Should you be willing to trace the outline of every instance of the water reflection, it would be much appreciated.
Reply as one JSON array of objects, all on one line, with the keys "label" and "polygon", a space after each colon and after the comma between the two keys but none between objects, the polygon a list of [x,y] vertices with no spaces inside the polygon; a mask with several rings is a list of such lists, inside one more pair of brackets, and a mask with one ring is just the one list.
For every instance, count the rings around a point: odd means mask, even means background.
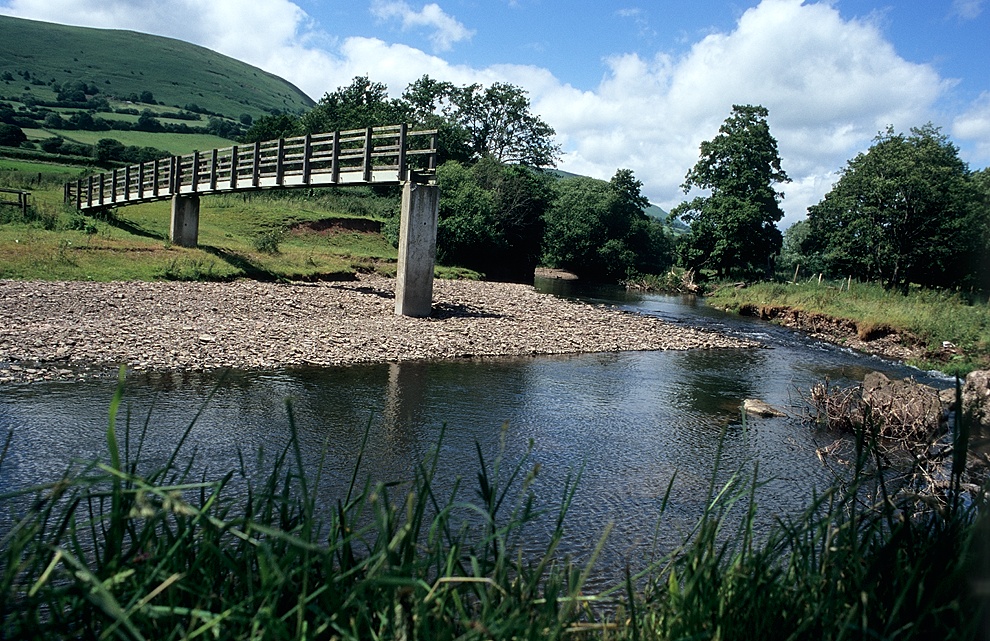
[{"label": "water reflection", "polygon": [[[132,449],[144,433],[142,456],[151,466],[165,460],[188,427],[187,453],[197,453],[196,473],[216,477],[239,465],[239,452],[249,461],[261,459],[260,469],[289,443],[289,401],[307,466],[323,468],[321,491],[331,508],[346,491],[367,434],[359,477],[382,483],[408,480],[415,466],[436,447],[443,432],[437,477],[438,488],[450,488],[463,476],[464,499],[473,499],[478,446],[490,462],[504,442],[506,460],[516,462],[532,447],[532,464],[542,468],[536,488],[542,506],[556,503],[566,478],[582,469],[582,481],[571,512],[569,536],[563,550],[580,558],[592,548],[609,522],[616,526],[602,560],[603,567],[621,570],[626,560],[639,560],[678,541],[701,512],[717,455],[722,457],[723,480],[733,469],[751,470],[756,461],[765,480],[758,497],[767,514],[802,509],[812,486],[829,480],[814,454],[816,435],[798,418],[741,420],[740,405],[745,398],[758,398],[797,413],[802,393],[826,376],[835,381],[856,380],[875,368],[899,377],[918,372],[811,341],[786,329],[721,314],[691,299],[600,291],[568,293],[660,316],[672,322],[697,324],[760,339],[765,348],[744,350],[639,352],[293,369],[274,372],[228,372],[221,375],[181,373],[130,376],[120,421],[129,430]],[[115,383],[109,380],[0,388],[0,431],[14,430],[14,445],[0,472],[0,492],[45,481],[62,472],[72,459],[104,458],[107,410]],[[673,478],[669,510],[660,523],[659,508]]]}]

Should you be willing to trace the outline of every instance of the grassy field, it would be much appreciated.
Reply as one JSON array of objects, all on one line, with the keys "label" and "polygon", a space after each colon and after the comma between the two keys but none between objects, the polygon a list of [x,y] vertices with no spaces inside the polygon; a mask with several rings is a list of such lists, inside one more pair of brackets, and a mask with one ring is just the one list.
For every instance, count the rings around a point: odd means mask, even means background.
[{"label": "grassy field", "polygon": [[[0,97],[17,99],[25,93],[42,100],[52,100],[54,95],[45,83],[81,80],[96,85],[103,95],[121,97],[152,91],[156,101],[176,108],[194,103],[202,108],[234,118],[243,113],[258,117],[274,110],[300,113],[312,106],[313,101],[290,83],[267,72],[201,47],[177,40],[128,31],[84,28],[0,16],[0,73],[10,72],[14,79],[0,83]],[[21,75],[30,72],[30,81]]]},{"label": "grassy field", "polygon": [[29,138],[39,140],[55,136],[59,136],[66,140],[94,146],[102,138],[113,138],[128,146],[151,147],[164,150],[176,155],[186,154],[196,150],[207,150],[230,147],[236,143],[227,139],[207,134],[190,134],[158,133],[135,131],[101,131],[24,129]]},{"label": "grassy field", "polygon": [[[34,162],[0,159],[0,187],[30,190],[32,207],[26,219],[15,207],[0,207],[0,278],[59,280],[225,280],[244,277],[268,280],[346,279],[361,271],[395,275],[397,251],[376,228],[397,215],[400,203],[398,191],[379,194],[361,187],[212,196],[202,199],[198,247],[192,250],[175,246],[168,241],[170,206],[167,201],[125,207],[99,218],[81,215],[62,203],[62,184],[86,173],[84,169]],[[475,273],[462,269],[437,267],[440,276],[478,278]]]},{"label": "grassy field", "polygon": [[[610,527],[569,517],[568,506],[580,486],[580,472],[568,476],[557,499],[543,500],[539,465],[527,456],[516,462],[480,448],[477,469],[467,471],[452,493],[434,490],[435,471],[442,468],[442,439],[405,482],[385,485],[364,480],[359,452],[346,496],[320,496],[320,470],[307,469],[298,444],[291,402],[286,402],[291,439],[279,452],[244,453],[239,469],[195,473],[182,444],[195,425],[193,420],[169,461],[140,460],[139,427],[123,417],[123,383],[111,402],[104,460],[74,464],[50,482],[0,495],[4,513],[14,515],[0,535],[0,637],[7,639],[460,639],[673,640],[690,639],[976,641],[986,633],[987,519],[983,503],[961,488],[962,467],[955,464],[944,494],[919,496],[910,485],[897,493],[890,472],[873,472],[874,446],[860,435],[854,462],[834,484],[811,499],[804,513],[780,517],[768,532],[755,533],[757,476],[736,472],[725,485],[697,488],[707,504],[677,548],[625,569],[625,580],[595,593],[585,588],[602,544],[577,565],[558,551],[571,528],[600,528],[603,543]],[[654,514],[643,514],[665,528],[669,489]],[[966,427],[955,431],[959,450],[966,451]]]},{"label": "grassy field", "polygon": [[[889,327],[900,332],[906,332],[918,338],[928,349],[930,358],[916,364],[922,367],[963,374],[973,369],[990,367],[990,305],[984,297],[974,301],[953,292],[923,290],[913,290],[906,296],[873,284],[852,283],[850,289],[845,281],[841,283],[801,283],[797,284],[759,283],[743,288],[723,287],[708,295],[710,304],[737,311],[744,305],[788,307],[802,311],[855,321],[862,334],[872,328]],[[945,341],[962,351],[947,361],[939,355]]]}]

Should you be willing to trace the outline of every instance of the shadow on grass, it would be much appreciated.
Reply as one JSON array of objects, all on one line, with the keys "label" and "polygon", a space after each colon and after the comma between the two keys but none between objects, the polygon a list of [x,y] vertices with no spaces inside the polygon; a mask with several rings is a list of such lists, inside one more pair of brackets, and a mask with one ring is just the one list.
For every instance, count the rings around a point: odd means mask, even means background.
[{"label": "shadow on grass", "polygon": [[217,257],[237,269],[241,271],[243,276],[255,280],[269,282],[281,281],[285,279],[282,276],[262,267],[240,254],[218,247],[207,245],[199,245],[198,248]]},{"label": "shadow on grass", "polygon": [[168,235],[150,231],[125,219],[117,217],[113,210],[109,211],[97,213],[93,217],[104,222],[113,227],[133,235],[150,239],[161,241],[168,241]]}]

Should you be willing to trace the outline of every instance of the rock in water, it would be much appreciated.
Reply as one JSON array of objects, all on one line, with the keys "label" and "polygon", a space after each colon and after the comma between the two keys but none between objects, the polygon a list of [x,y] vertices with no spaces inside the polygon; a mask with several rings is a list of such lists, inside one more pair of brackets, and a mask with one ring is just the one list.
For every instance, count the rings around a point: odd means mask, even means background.
[{"label": "rock in water", "polygon": [[745,412],[762,417],[782,417],[787,414],[760,400],[754,399],[745,399],[743,403],[743,408]]}]

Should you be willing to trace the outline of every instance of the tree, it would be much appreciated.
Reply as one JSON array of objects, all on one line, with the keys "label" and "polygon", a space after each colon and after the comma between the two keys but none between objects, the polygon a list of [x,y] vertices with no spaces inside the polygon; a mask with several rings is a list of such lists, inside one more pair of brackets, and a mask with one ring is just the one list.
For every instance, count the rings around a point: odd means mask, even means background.
[{"label": "tree", "polygon": [[773,258],[780,250],[783,236],[775,224],[784,216],[779,204],[783,194],[776,191],[773,185],[791,181],[782,168],[776,141],[770,133],[767,121],[768,111],[763,106],[734,105],[731,114],[724,122],[715,138],[701,143],[699,161],[687,174],[682,187],[686,193],[695,188],[710,190],[710,195],[697,197],[674,208],[670,216],[680,218],[690,225],[691,233],[681,247],[681,258],[687,268],[697,270],[702,268],[715,269],[721,277],[736,271],[749,274],[762,270],[770,270]]},{"label": "tree", "polygon": [[112,161],[119,161],[123,158],[125,147],[123,143],[115,139],[107,138],[102,138],[95,144],[95,156],[97,160],[102,163],[106,163]]},{"label": "tree", "polygon": [[660,222],[646,216],[642,211],[649,203],[640,191],[642,185],[629,169],[619,169],[610,182],[584,177],[569,178],[559,182],[558,197],[546,214],[546,229],[544,239],[544,262],[551,266],[566,269],[591,280],[614,280],[628,277],[638,273],[659,273],[671,264],[671,243]]},{"label": "tree", "polygon": [[306,133],[320,133],[387,125],[399,124],[406,120],[408,109],[404,101],[389,98],[386,84],[371,82],[368,76],[358,76],[347,86],[326,94],[313,109],[303,115],[300,122],[302,131]]},{"label": "tree", "polygon": [[21,143],[26,141],[27,137],[21,128],[13,124],[0,123],[0,146],[18,147]]},{"label": "tree", "polygon": [[820,203],[809,208],[810,235],[805,243],[807,250],[821,253],[831,274],[853,275],[866,280],[879,280],[888,288],[906,289],[911,283],[932,286],[960,284],[972,272],[966,264],[976,248],[981,229],[975,187],[966,164],[958,157],[958,149],[931,123],[911,130],[911,135],[895,134],[892,127],[878,135],[870,149],[849,161],[837,182]]},{"label": "tree", "polygon": [[495,83],[486,88],[476,83],[458,90],[453,97],[456,106],[455,119],[467,132],[469,148],[474,158],[492,157],[499,162],[521,164],[536,167],[555,167],[561,148],[553,142],[554,130],[538,116],[530,112],[530,103],[525,91],[520,87],[505,83]]},{"label": "tree", "polygon": [[437,159],[439,166],[450,160],[466,163],[470,161],[472,154],[469,142],[469,132],[456,120],[457,106],[455,101],[460,91],[453,83],[435,80],[426,75],[408,85],[402,96],[409,109],[409,117],[412,123],[420,127],[437,130]]},{"label": "tree", "polygon": [[990,290],[990,167],[972,173],[971,177],[974,188],[974,195],[973,214],[974,224],[971,236],[974,242],[974,249],[969,261],[976,285],[985,292]]},{"label": "tree", "polygon": [[518,166],[505,166],[488,157],[471,166],[450,160],[440,167],[437,177],[441,195],[437,243],[438,262],[467,267],[483,273],[490,279],[507,281],[532,282],[533,272],[539,261],[543,231],[543,216],[554,196],[551,178],[541,172]]},{"label": "tree", "polygon": [[241,141],[246,143],[261,142],[291,137],[298,135],[300,127],[299,118],[288,114],[265,115],[257,119],[243,135]]}]

